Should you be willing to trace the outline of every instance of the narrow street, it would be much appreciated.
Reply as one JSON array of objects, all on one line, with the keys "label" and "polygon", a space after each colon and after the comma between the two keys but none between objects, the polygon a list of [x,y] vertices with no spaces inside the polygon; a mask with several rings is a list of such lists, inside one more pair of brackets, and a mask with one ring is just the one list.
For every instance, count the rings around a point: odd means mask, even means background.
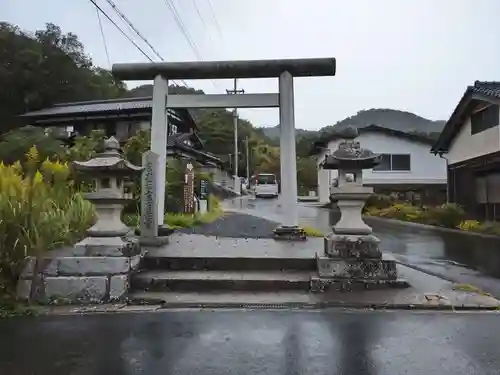
[{"label": "narrow street", "polygon": [[[382,251],[390,253],[400,262],[423,271],[457,283],[471,284],[496,297],[500,297],[500,239],[484,237],[473,235],[418,228],[376,219],[369,220],[369,224],[381,241]],[[246,197],[225,202],[226,206],[234,210],[262,217],[280,223],[282,212],[278,199],[255,199],[251,197]],[[326,209],[315,207],[309,203],[299,203],[299,220],[301,224],[311,226],[321,230],[326,233],[331,231],[331,227],[339,218],[339,213]]]},{"label": "narrow street", "polygon": [[494,334],[498,320],[497,313],[472,313],[361,311],[329,310],[320,311],[217,311],[175,310],[155,313],[66,316],[53,316],[31,319],[15,319],[0,322],[0,373],[22,375],[53,375],[84,374],[89,375],[130,374],[164,375],[175,374],[223,375],[236,374],[301,374],[398,375],[405,374],[446,375],[467,374],[490,375],[497,374],[500,367],[500,336]]}]

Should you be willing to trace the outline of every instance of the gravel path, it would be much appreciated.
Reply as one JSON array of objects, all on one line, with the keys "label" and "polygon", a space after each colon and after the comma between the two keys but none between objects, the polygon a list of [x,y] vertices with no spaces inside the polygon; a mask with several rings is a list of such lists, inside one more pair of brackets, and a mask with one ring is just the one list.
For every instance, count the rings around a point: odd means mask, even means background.
[{"label": "gravel path", "polygon": [[210,236],[214,236],[236,238],[272,238],[274,229],[279,226],[279,223],[243,213],[227,212],[222,217],[211,223],[199,225],[192,228],[179,229],[177,232],[191,234],[198,234]]}]

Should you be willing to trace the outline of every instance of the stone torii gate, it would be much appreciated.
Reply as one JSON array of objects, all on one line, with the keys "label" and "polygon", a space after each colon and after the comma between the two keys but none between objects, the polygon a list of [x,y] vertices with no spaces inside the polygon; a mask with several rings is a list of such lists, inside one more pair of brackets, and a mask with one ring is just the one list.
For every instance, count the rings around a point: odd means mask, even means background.
[{"label": "stone torii gate", "polygon": [[[284,211],[285,222],[280,232],[289,233],[298,228],[296,154],[293,77],[334,76],[336,68],[335,58],[311,58],[305,59],[261,60],[241,61],[215,61],[143,63],[121,63],[113,65],[112,72],[115,77],[122,80],[154,80],[152,106],[151,151],[159,155],[158,162],[157,194],[159,223],[163,222],[165,186],[165,174],[168,120],[166,108],[261,108],[280,107],[280,129],[281,204]],[[264,93],[233,95],[220,94],[198,95],[168,95],[168,80],[275,78],[279,78],[279,93]]]}]

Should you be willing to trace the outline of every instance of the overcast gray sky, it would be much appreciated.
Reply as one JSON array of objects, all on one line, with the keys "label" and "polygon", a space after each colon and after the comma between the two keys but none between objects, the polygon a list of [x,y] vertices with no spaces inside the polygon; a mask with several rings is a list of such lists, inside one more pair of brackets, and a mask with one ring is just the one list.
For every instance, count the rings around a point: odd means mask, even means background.
[{"label": "overcast gray sky", "polygon": [[[296,127],[313,129],[332,124],[363,109],[376,108],[391,108],[409,111],[434,120],[448,118],[467,86],[475,80],[500,80],[500,0],[262,0],[172,0],[204,60],[255,59],[315,57],[337,57],[337,77],[295,79],[296,97]],[[0,19],[30,30],[42,28],[46,22],[52,22],[78,35],[96,64],[109,68],[95,10],[90,0],[0,0]],[[197,58],[174,20],[165,0],[113,0],[116,4],[167,61],[191,61]],[[111,63],[148,61],[103,17],[104,27]],[[252,109],[239,112],[258,126],[275,126],[279,120],[277,110]],[[240,85],[248,92],[271,92],[277,90],[277,80],[241,80]],[[222,93],[233,84],[230,80],[220,80],[215,85],[210,81],[192,81],[187,83],[210,93]],[[95,1],[130,34],[129,29],[112,10],[106,0]],[[137,82],[129,82],[129,87],[137,86]],[[194,4],[201,12],[201,20]]]}]

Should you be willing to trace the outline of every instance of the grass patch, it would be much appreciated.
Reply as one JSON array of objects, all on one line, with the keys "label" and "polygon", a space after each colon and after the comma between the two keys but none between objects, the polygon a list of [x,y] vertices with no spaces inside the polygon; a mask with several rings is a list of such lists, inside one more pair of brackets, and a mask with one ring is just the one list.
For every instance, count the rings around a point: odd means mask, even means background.
[{"label": "grass patch", "polygon": [[[190,228],[198,225],[212,223],[223,215],[223,211],[219,202],[215,196],[209,196],[209,203],[210,211],[203,213],[190,214],[180,213],[166,213],[164,217],[164,223],[173,229]],[[140,218],[138,214],[124,214],[122,220],[128,226],[138,228],[140,225]]]},{"label": "grass patch", "polygon": [[453,290],[459,290],[465,292],[472,293],[476,293],[485,296],[490,296],[491,298],[491,294],[486,292],[475,286],[470,284],[460,283],[462,284],[456,284],[453,286]]},{"label": "grass patch", "polygon": [[0,319],[2,319],[19,316],[33,316],[38,315],[39,311],[35,308],[37,307],[27,305],[16,300],[16,299],[11,293],[0,296]]},{"label": "grass patch", "polygon": [[307,237],[323,237],[326,235],[321,231],[313,227],[307,226],[303,227],[302,227]]}]

